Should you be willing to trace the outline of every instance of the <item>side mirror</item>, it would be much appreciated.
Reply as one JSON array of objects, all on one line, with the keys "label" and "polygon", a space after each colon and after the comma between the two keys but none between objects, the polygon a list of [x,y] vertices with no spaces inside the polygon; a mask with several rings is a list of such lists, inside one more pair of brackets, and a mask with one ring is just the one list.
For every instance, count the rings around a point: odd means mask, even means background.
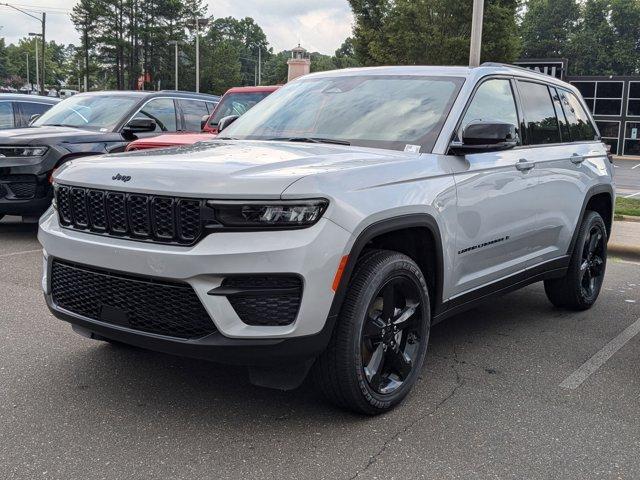
[{"label": "side mirror", "polygon": [[40,114],[34,114],[30,116],[28,124],[30,125],[42,115]]},{"label": "side mirror", "polygon": [[127,123],[123,128],[123,133],[129,135],[133,135],[137,133],[154,132],[157,126],[155,121],[151,119],[141,118],[134,118]]},{"label": "side mirror", "polygon": [[210,117],[210,115],[205,115],[201,117],[201,129],[202,131],[205,127]]},{"label": "side mirror", "polygon": [[219,122],[218,125],[218,130],[219,134],[221,132],[230,125],[238,119],[240,117],[237,115],[233,115],[222,118]]},{"label": "side mirror", "polygon": [[495,122],[475,121],[466,126],[462,134],[462,142],[452,142],[450,147],[453,152],[457,154],[475,153],[505,150],[513,148],[518,145],[519,140],[516,126],[512,124],[500,122]]}]

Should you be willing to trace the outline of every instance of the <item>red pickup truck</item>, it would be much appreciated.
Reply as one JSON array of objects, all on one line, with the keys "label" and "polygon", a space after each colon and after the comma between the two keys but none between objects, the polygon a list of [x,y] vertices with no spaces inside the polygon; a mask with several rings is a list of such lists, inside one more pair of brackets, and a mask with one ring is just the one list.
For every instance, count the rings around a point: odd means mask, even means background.
[{"label": "red pickup truck", "polygon": [[127,146],[126,151],[141,150],[194,144],[196,142],[214,139],[218,132],[218,123],[222,118],[233,115],[241,116],[266,97],[281,87],[277,86],[257,86],[255,87],[235,87],[228,90],[210,116],[203,118],[202,127],[202,133],[178,133],[166,134],[150,138],[144,138],[133,141]]}]

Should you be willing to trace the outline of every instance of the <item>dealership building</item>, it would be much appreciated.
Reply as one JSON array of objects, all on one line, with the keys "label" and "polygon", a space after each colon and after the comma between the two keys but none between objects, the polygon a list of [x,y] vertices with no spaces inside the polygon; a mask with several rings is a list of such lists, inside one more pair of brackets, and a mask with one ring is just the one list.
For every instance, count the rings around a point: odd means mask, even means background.
[{"label": "dealership building", "polygon": [[611,145],[611,152],[617,155],[640,155],[640,76],[568,76],[568,63],[566,59],[524,59],[513,63],[519,66],[535,70],[557,77],[574,85],[582,94],[595,119],[604,142]]}]

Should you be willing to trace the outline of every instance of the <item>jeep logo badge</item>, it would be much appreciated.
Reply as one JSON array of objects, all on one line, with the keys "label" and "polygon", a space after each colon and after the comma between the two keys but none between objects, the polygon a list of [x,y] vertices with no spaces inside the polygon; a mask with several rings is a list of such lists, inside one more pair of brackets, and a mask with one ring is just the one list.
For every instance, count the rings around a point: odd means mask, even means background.
[{"label": "jeep logo badge", "polygon": [[125,183],[131,180],[131,176],[124,176],[119,173],[116,174],[116,175],[112,177],[112,180],[117,181],[121,181]]}]

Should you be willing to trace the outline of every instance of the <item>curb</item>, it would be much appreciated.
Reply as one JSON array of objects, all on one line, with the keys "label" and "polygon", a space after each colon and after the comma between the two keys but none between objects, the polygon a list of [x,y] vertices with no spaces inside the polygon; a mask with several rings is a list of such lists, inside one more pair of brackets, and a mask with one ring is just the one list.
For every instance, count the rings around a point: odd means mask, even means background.
[{"label": "curb", "polygon": [[607,248],[608,253],[629,260],[640,261],[640,246],[626,244],[622,244],[610,242]]},{"label": "curb", "polygon": [[639,222],[640,224],[640,217],[636,216],[620,215],[614,215],[614,221],[620,221],[635,222]]}]

